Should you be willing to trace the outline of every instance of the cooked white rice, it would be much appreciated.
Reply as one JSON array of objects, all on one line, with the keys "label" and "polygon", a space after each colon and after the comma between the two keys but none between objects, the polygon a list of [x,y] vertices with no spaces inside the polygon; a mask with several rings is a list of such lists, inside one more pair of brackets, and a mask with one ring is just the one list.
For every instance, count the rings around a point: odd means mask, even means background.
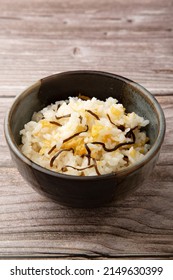
[{"label": "cooked white rice", "polygon": [[99,100],[95,98],[89,99],[82,97],[71,97],[67,100],[63,101],[59,101],[46,107],[40,111],[33,114],[32,120],[25,125],[23,130],[20,131],[22,138],[21,150],[25,156],[37,164],[54,171],[65,174],[81,176],[87,176],[105,174],[119,171],[133,164],[142,159],[150,147],[148,143],[149,139],[144,131],[140,131],[141,127],[145,127],[150,122],[134,113],[126,113],[123,105],[118,103],[116,99],[110,97],[104,101]]}]

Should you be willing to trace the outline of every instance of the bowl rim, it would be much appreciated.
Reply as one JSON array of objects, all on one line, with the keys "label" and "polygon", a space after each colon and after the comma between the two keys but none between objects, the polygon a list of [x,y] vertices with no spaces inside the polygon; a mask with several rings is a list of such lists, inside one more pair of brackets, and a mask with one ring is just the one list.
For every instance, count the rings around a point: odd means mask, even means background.
[{"label": "bowl rim", "polygon": [[[19,159],[31,167],[43,173],[56,177],[68,180],[77,180],[81,181],[86,180],[90,181],[91,180],[105,179],[113,177],[119,177],[127,175],[136,171],[142,167],[154,157],[160,149],[163,142],[165,133],[166,127],[165,117],[162,109],[159,103],[153,95],[145,88],[141,85],[134,81],[122,76],[112,73],[102,71],[88,70],[76,70],[74,71],[67,71],[58,73],[51,75],[39,80],[26,89],[15,97],[13,102],[7,112],[4,121],[4,132],[7,143],[9,147]],[[118,79],[126,83],[127,84],[132,86],[139,90],[144,97],[146,97],[146,100],[150,100],[154,106],[156,112],[159,120],[159,132],[155,141],[155,142],[147,153],[142,160],[139,161],[134,164],[116,172],[105,174],[99,175],[101,176],[95,175],[82,177],[77,175],[69,175],[56,172],[45,168],[32,161],[28,158],[21,152],[14,139],[12,133],[10,126],[10,120],[13,110],[20,99],[26,96],[33,89],[41,86],[41,81],[45,79],[52,78],[57,76],[66,75],[77,75],[79,74],[87,74],[105,76]]]}]

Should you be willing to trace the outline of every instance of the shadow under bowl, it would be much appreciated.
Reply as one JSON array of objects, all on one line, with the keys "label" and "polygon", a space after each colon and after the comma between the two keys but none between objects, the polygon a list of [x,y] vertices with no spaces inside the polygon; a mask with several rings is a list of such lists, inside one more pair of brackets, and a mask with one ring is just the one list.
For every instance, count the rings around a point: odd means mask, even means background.
[{"label": "shadow under bowl", "polygon": [[[138,84],[126,78],[114,74],[97,71],[70,71],[43,78],[27,89],[16,98],[5,118],[5,136],[13,159],[20,173],[29,184],[37,191],[64,205],[75,207],[96,207],[101,206],[113,200],[124,198],[126,196],[142,184],[145,179],[150,175],[157,161],[165,132],[165,120],[163,112],[157,100],[144,88]],[[33,113],[40,110],[46,106],[59,100],[64,100],[71,96],[77,96],[80,94],[91,97],[95,97],[99,99],[104,100],[109,97],[115,98],[125,107],[127,112],[134,112],[149,120],[150,122],[146,129],[147,134],[150,139],[151,148],[142,160],[133,165],[121,171],[115,173],[98,176],[88,176],[84,177],[67,175],[48,170],[38,165],[27,158],[20,152],[19,145],[21,144],[20,131],[26,123],[30,121]]]}]

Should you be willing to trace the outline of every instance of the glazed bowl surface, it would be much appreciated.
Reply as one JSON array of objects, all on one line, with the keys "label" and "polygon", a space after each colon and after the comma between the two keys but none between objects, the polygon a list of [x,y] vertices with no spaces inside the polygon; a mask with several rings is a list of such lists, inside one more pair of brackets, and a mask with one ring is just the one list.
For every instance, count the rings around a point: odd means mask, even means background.
[{"label": "glazed bowl surface", "polygon": [[[37,191],[64,205],[75,207],[97,207],[116,199],[122,199],[142,184],[148,177],[152,171],[157,161],[162,143],[163,143],[165,131],[165,120],[163,112],[157,100],[144,88],[140,85],[126,78],[111,73],[96,71],[71,71],[57,74],[41,79],[33,85],[17,96],[7,114],[5,120],[5,137],[11,153],[12,158],[24,179]],[[20,131],[26,123],[30,121],[33,114],[46,106],[59,100],[64,100],[71,96],[77,96],[80,94],[91,97],[95,97],[99,99],[104,100],[109,97],[115,98],[125,107],[127,112],[134,112],[151,121],[146,128],[146,132],[150,139],[151,148],[142,160],[131,166],[116,173],[109,174],[98,176],[86,176],[84,177],[61,174],[44,168],[31,161],[21,153],[19,146],[21,143]]]}]

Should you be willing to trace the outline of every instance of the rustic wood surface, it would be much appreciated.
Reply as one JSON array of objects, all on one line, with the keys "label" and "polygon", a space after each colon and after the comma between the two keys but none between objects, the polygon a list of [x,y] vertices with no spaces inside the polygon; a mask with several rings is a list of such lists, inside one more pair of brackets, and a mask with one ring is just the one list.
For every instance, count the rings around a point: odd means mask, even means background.
[{"label": "rustic wood surface", "polygon": [[[88,258],[173,258],[173,92],[173,0],[128,0],[102,0],[98,1],[90,0],[61,1],[57,0],[32,0],[28,1],[18,0],[0,0],[0,166],[0,258],[17,256],[36,257],[77,258],[83,259]],[[69,209],[59,205],[37,194],[21,177],[11,160],[3,132],[3,124],[4,116],[15,96],[38,79],[53,73],[78,69],[90,69],[107,71],[123,75],[140,83],[154,94],[163,108],[166,118],[167,130],[159,161],[151,177],[133,194],[125,200],[118,202],[114,202],[102,208],[89,210],[85,209]]]}]

